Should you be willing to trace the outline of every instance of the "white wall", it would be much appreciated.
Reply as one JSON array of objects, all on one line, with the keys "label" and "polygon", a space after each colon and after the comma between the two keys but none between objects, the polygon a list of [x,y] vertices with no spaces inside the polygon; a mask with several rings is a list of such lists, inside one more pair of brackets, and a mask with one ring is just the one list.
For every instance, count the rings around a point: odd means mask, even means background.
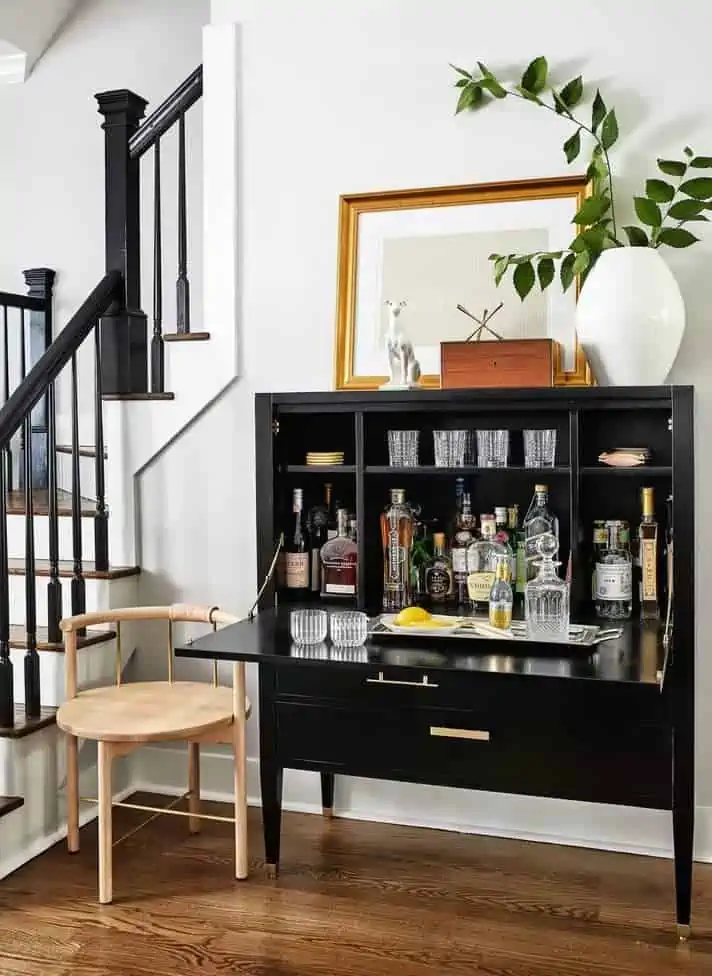
[{"label": "white wall", "polygon": [[[669,43],[682,30],[676,8],[640,0],[593,0],[584,11],[549,0],[510,0],[505,8],[459,0],[303,0],[212,0],[213,23],[238,22],[242,68],[239,86],[241,259],[237,269],[241,290],[241,380],[140,479],[144,596],[215,602],[238,613],[250,604],[254,590],[253,391],[328,389],[332,386],[338,199],[340,193],[557,175],[568,172],[560,146],[570,131],[564,122],[527,105],[507,102],[475,116],[454,117],[454,80],[447,62],[473,65],[478,57],[499,71],[545,52],[564,81],[578,72],[601,87],[617,110],[623,137],[614,161],[621,199],[655,172],[655,155],[675,155],[686,143],[712,154],[712,113],[707,96],[707,38],[712,28],[712,11],[696,3],[694,29],[685,31],[685,44]],[[662,851],[670,846],[669,818],[568,804],[548,805],[421,788],[342,783],[336,806],[396,819],[449,820],[439,809],[447,795],[452,823],[525,834],[544,822],[546,835]],[[712,344],[707,333],[707,309],[712,299],[711,233],[704,244],[669,257],[685,295],[689,316],[688,331],[671,379],[697,385],[698,487],[712,475],[712,446],[700,436],[712,417]],[[706,636],[701,631],[698,652],[698,802],[712,807],[712,720],[701,715],[712,686]],[[712,586],[712,531],[701,501],[698,528],[698,593]],[[168,763],[142,766],[143,777],[169,785]],[[287,777],[287,800],[303,806],[306,800],[296,779]],[[697,832],[702,855],[712,855],[709,832]],[[250,723],[250,756],[257,757],[256,722]],[[622,840],[613,836],[609,823],[621,824]],[[319,804],[316,782],[311,801]],[[143,657],[144,674],[153,668]]]}]

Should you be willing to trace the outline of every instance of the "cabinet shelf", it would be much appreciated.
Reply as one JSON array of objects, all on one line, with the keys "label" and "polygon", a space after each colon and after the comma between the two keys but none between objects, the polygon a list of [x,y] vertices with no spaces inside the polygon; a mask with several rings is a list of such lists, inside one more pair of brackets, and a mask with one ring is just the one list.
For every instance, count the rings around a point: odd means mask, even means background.
[{"label": "cabinet shelf", "polygon": [[310,474],[323,475],[328,474],[332,475],[337,474],[354,474],[356,470],[355,465],[321,465],[317,466],[307,465],[290,465],[285,465],[284,469],[287,473],[296,474]]},{"label": "cabinet shelf", "polygon": [[566,466],[560,466],[541,468],[535,468],[520,466],[510,466],[499,468],[482,468],[475,465],[470,465],[455,467],[440,467],[425,465],[419,465],[415,467],[399,467],[387,465],[367,465],[364,472],[368,475],[382,475],[391,474],[400,476],[427,475],[453,476],[457,477],[477,475],[485,477],[504,473],[525,474],[532,477],[542,477],[552,475],[570,475],[570,468]]},{"label": "cabinet shelf", "polygon": [[615,467],[603,465],[585,466],[581,468],[581,474],[585,476],[593,476],[632,477],[661,477],[672,476],[672,466],[642,465],[628,468],[624,467]]}]

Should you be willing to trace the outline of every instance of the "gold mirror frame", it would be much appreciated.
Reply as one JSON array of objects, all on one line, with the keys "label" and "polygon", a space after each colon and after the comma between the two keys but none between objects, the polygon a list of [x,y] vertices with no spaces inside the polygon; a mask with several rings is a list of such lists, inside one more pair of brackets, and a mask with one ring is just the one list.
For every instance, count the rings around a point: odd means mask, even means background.
[{"label": "gold mirror frame", "polygon": [[[342,195],[340,199],[336,345],[335,350],[335,389],[374,390],[387,381],[387,376],[354,376],[354,356],[357,268],[359,240],[359,221],[361,214],[371,212],[511,201],[538,200],[571,196],[576,198],[576,210],[580,207],[589,191],[585,176],[561,177],[457,186],[388,191],[364,194]],[[558,355],[554,370],[554,386],[589,386],[594,384],[593,376],[583,350],[576,338],[574,370],[563,369]],[[440,374],[425,374],[421,379],[422,387],[440,388]],[[577,280],[577,295],[580,286]]]}]

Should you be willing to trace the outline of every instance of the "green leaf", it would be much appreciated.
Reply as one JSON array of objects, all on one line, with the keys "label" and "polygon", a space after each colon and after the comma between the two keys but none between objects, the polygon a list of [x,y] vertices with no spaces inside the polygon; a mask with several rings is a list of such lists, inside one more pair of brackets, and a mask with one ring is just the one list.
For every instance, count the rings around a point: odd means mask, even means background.
[{"label": "green leaf", "polygon": [[610,199],[605,195],[594,195],[585,200],[580,209],[575,216],[573,222],[579,225],[588,225],[596,223],[603,217],[610,207]]},{"label": "green leaf", "polygon": [[696,168],[712,168],[712,157],[700,156],[701,157],[696,157],[690,160],[690,166]]},{"label": "green leaf", "polygon": [[473,78],[471,72],[465,70],[451,63],[450,62],[450,67],[458,73],[463,76],[467,79]]},{"label": "green leaf", "polygon": [[650,179],[646,181],[646,196],[658,203],[666,203],[671,201],[675,195],[675,188],[670,184],[664,181],[655,179]]},{"label": "green leaf", "polygon": [[548,257],[544,257],[539,262],[537,271],[540,288],[543,291],[550,285],[553,280],[555,273],[554,261]]},{"label": "green leaf", "polygon": [[496,98],[505,98],[507,94],[506,90],[502,86],[493,76],[485,76],[480,80],[480,85],[489,92]]},{"label": "green leaf", "polygon": [[629,240],[631,246],[645,247],[649,246],[649,242],[647,234],[642,228],[635,226],[625,226],[623,228]]},{"label": "green leaf", "polygon": [[686,218],[685,222],[709,222],[710,218],[703,215],[699,215],[688,218]]},{"label": "green leaf", "polygon": [[686,229],[680,228],[663,228],[658,235],[658,243],[665,244],[677,248],[685,248],[697,242],[700,239]]},{"label": "green leaf", "polygon": [[700,177],[685,181],[680,185],[679,189],[682,193],[699,200],[707,200],[712,198],[712,178],[704,177]]},{"label": "green leaf", "polygon": [[685,155],[689,158],[693,158],[694,157],[694,153],[692,149],[688,146],[687,145],[684,149],[684,151]]},{"label": "green leaf", "polygon": [[657,161],[658,168],[667,175],[679,177],[684,176],[687,168],[687,164],[681,161],[661,159],[659,158]]},{"label": "green leaf", "polygon": [[521,82],[521,87],[532,94],[538,94],[543,90],[546,84],[548,73],[548,64],[545,57],[541,56],[535,59],[529,64],[522,77]]},{"label": "green leaf", "polygon": [[488,77],[494,77],[492,73],[485,64],[478,60],[477,64],[483,76]]},{"label": "green leaf", "polygon": [[[608,180],[608,172],[605,162],[600,154],[594,154],[586,173],[586,180],[595,184],[598,182]],[[597,190],[596,185],[593,190]]]},{"label": "green leaf", "polygon": [[566,157],[567,163],[573,162],[579,155],[581,146],[580,129],[579,129],[564,143],[563,148]]},{"label": "green leaf", "polygon": [[672,205],[667,212],[667,216],[676,220],[689,220],[695,218],[704,210],[706,205],[702,202],[691,199],[685,199],[677,202]]},{"label": "green leaf", "polygon": [[574,275],[573,266],[576,259],[577,255],[570,253],[562,261],[560,269],[560,278],[563,290],[567,291],[574,279]]},{"label": "green leaf", "polygon": [[606,115],[601,128],[601,141],[605,151],[612,147],[618,138],[619,132],[617,121],[614,108]]},{"label": "green leaf", "polygon": [[572,272],[574,276],[586,270],[590,262],[590,254],[586,251],[582,251],[576,255],[575,259],[572,266]]},{"label": "green leaf", "polygon": [[568,108],[559,95],[553,88],[551,92],[554,103],[556,114],[565,114],[571,116]]},{"label": "green leaf", "polygon": [[559,94],[560,99],[568,109],[575,107],[580,101],[583,95],[583,80],[580,75],[569,82],[564,86]]},{"label": "green leaf", "polygon": [[599,126],[606,116],[607,112],[607,108],[599,90],[597,90],[594,99],[592,109],[592,129],[595,134]]},{"label": "green leaf", "polygon": [[662,215],[659,207],[655,202],[645,197],[635,197],[634,202],[636,214],[641,222],[649,226],[658,227],[662,224]]},{"label": "green leaf", "polygon": [[525,263],[530,262],[534,256],[533,252],[528,254],[514,255],[509,255],[510,263],[517,265]]},{"label": "green leaf", "polygon": [[605,225],[602,223],[593,225],[585,230],[579,235],[584,242],[586,249],[590,252],[600,252],[603,248],[604,243],[608,236]]},{"label": "green leaf", "polygon": [[509,257],[505,255],[506,256],[499,256],[496,260],[494,265],[495,279],[495,284],[499,285],[509,266]]},{"label": "green leaf", "polygon": [[528,295],[535,283],[535,271],[530,261],[517,265],[514,272],[513,281],[517,293],[522,301]]},{"label": "green leaf", "polygon": [[463,78],[459,78],[455,83],[455,87],[459,88],[463,88],[464,87],[470,83],[468,79]]},{"label": "green leaf", "polygon": [[535,94],[531,92],[524,88],[520,85],[515,87],[521,96],[540,105],[546,104]]},{"label": "green leaf", "polygon": [[575,253],[578,253],[586,249],[586,244],[582,234],[578,233],[569,246],[570,250]]},{"label": "green leaf", "polygon": [[473,108],[480,104],[482,100],[482,90],[479,84],[469,83],[462,90],[458,102],[456,110],[456,115],[467,109]]}]

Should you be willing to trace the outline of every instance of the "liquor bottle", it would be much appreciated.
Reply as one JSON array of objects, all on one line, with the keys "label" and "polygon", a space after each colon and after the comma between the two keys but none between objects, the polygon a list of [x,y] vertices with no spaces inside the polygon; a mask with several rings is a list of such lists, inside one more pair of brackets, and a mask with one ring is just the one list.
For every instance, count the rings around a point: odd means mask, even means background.
[{"label": "liquor bottle", "polygon": [[449,599],[453,586],[453,575],[451,565],[446,550],[445,533],[438,532],[434,534],[433,539],[434,550],[433,559],[426,571],[425,578],[425,584],[428,597],[434,603],[444,603]]},{"label": "liquor bottle", "polygon": [[294,523],[293,530],[288,534],[285,547],[285,580],[286,588],[294,595],[306,596],[310,587],[309,560],[310,556],[308,539],[303,517],[303,490],[296,487],[293,491],[293,507]]},{"label": "liquor bottle", "polygon": [[500,556],[506,557],[508,567],[511,571],[511,549],[508,544],[496,541],[496,525],[495,516],[488,514],[481,514],[481,536],[470,543],[467,552],[467,585],[468,595],[473,611],[487,611],[490,599],[490,593],[495,580],[497,561]]},{"label": "liquor bottle", "polygon": [[545,534],[554,534],[558,544],[559,534],[559,524],[557,516],[550,511],[548,504],[548,486],[539,483],[535,487],[535,492],[524,520],[523,526],[527,567],[527,580],[536,577],[536,568],[533,562],[538,556],[538,536]]},{"label": "liquor bottle", "polygon": [[353,542],[358,543],[358,538],[357,519],[354,517],[349,517],[349,536]]},{"label": "liquor bottle", "polygon": [[321,596],[325,598],[354,598],[357,594],[358,560],[358,546],[349,536],[348,513],[346,509],[340,508],[337,512],[337,535],[325,543],[321,550],[322,574]]},{"label": "liquor bottle", "polygon": [[523,601],[527,579],[525,541],[523,529],[519,525],[519,506],[515,505],[508,507],[508,530],[510,538],[510,544],[513,550],[512,567],[512,583],[515,597],[519,602]]},{"label": "liquor bottle", "polygon": [[596,593],[596,567],[601,555],[608,545],[608,531],[605,520],[594,520],[593,529],[591,568],[591,598],[595,603]]},{"label": "liquor bottle", "polygon": [[384,565],[383,608],[388,611],[403,609],[409,605],[412,597],[411,588],[411,554],[413,538],[413,517],[410,509],[405,500],[405,491],[401,489],[390,489],[390,504],[380,517]]},{"label": "liquor bottle", "polygon": [[608,540],[606,546],[600,554],[596,566],[596,583],[595,606],[597,616],[604,618],[627,619],[631,616],[633,587],[632,576],[632,559],[630,551],[621,539],[622,527],[620,521],[607,521]]},{"label": "liquor bottle", "polygon": [[333,499],[333,485],[329,483],[324,484],[325,496],[325,505],[327,516],[327,539],[331,539],[336,537],[338,533],[337,526],[337,521]]},{"label": "liquor bottle", "polygon": [[451,548],[451,557],[455,594],[458,606],[466,606],[468,601],[467,588],[468,567],[467,562],[467,551],[472,541],[476,521],[471,510],[471,502],[469,494],[465,493],[462,498],[462,509],[457,521],[456,529]]},{"label": "liquor bottle", "polygon": [[640,568],[639,586],[640,614],[642,619],[654,619],[659,617],[658,581],[658,525],[655,519],[654,498],[654,489],[650,487],[643,487],[641,492],[642,504],[642,517],[638,530],[638,548]]},{"label": "liquor bottle", "polygon": [[506,630],[511,628],[513,604],[513,592],[511,583],[509,554],[499,554],[496,558],[495,577],[489,596],[489,623],[496,628]]},{"label": "liquor bottle", "polygon": [[320,593],[322,586],[322,573],[321,550],[327,539],[327,510],[322,504],[310,509],[307,523],[310,541],[310,589],[312,593]]},{"label": "liquor bottle", "polygon": [[495,509],[495,515],[496,533],[495,537],[497,541],[511,544],[509,533],[508,511],[507,507],[497,506]]},{"label": "liquor bottle", "polygon": [[534,579],[526,583],[525,602],[525,615],[527,635],[530,640],[553,641],[567,641],[569,636],[570,604],[568,583],[558,577],[557,568],[561,563],[554,560],[558,550],[558,541],[553,533],[542,533],[537,538],[536,547],[537,551],[534,563],[537,573]]},{"label": "liquor bottle", "polygon": [[455,501],[454,508],[446,524],[447,535],[450,540],[454,539],[461,516],[463,500],[465,493],[465,479],[461,477],[457,477],[455,484]]}]

